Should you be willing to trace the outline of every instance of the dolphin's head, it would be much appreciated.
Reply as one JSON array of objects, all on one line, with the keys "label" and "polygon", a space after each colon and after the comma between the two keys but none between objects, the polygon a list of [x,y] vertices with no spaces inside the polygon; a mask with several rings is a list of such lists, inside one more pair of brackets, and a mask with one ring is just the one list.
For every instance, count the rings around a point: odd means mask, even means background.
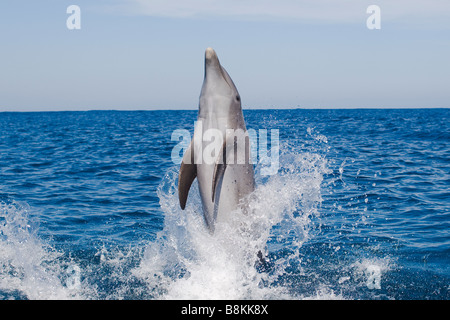
[{"label": "dolphin's head", "polygon": [[217,112],[223,111],[240,110],[241,107],[240,96],[235,85],[225,69],[221,65],[215,51],[211,48],[207,48],[205,54],[205,72],[204,81],[200,97],[200,109],[204,109],[204,111],[212,111]]}]

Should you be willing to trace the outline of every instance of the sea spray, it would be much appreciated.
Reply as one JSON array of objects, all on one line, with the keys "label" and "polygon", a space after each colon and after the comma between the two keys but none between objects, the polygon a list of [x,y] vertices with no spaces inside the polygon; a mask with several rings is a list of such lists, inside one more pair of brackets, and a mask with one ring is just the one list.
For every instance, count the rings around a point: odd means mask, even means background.
[{"label": "sea spray", "polygon": [[[11,298],[42,299],[72,299],[80,298],[78,288],[81,284],[79,266],[60,261],[62,254],[40,239],[36,234],[36,228],[31,226],[29,215],[29,206],[15,202],[0,202],[0,290],[4,296]],[[67,284],[62,281],[65,273]],[[66,268],[70,274],[65,272]]]},{"label": "sea spray", "polygon": [[[280,284],[279,278],[288,273],[290,268],[298,267],[298,253],[302,245],[308,238],[312,218],[318,214],[318,209],[322,200],[320,191],[324,173],[328,172],[326,159],[318,154],[297,152],[286,145],[280,157],[281,168],[278,175],[266,177],[259,174],[263,166],[257,166],[256,171],[257,188],[245,201],[248,205],[245,212],[239,209],[234,212],[232,221],[228,223],[218,224],[214,234],[210,234],[205,227],[201,210],[201,200],[195,183],[192,188],[186,210],[180,210],[177,195],[177,168],[173,168],[168,171],[158,189],[161,208],[165,215],[164,229],[159,234],[157,240],[149,244],[139,267],[134,270],[134,274],[145,279],[150,289],[155,292],[156,298],[167,299],[263,299],[296,298],[287,288]],[[277,257],[277,252],[284,249],[289,246],[289,255],[282,254]],[[258,256],[258,252],[262,253],[263,262]]]}]

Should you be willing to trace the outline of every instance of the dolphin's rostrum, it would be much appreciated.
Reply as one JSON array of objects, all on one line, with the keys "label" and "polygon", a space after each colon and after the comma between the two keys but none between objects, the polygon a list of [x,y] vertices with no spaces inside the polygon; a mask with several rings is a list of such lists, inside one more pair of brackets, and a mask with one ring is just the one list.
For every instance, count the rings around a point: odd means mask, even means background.
[{"label": "dolphin's rostrum", "polygon": [[216,53],[212,48],[207,48],[205,54],[205,76],[200,96],[198,118],[195,126],[193,140],[184,154],[179,173],[178,186],[179,199],[181,208],[185,208],[189,191],[193,181],[197,178],[206,223],[210,231],[214,233],[216,222],[229,221],[231,212],[243,204],[242,200],[254,190],[254,175],[253,166],[251,162],[249,140],[242,111],[240,96],[233,82],[225,69],[221,66]]}]

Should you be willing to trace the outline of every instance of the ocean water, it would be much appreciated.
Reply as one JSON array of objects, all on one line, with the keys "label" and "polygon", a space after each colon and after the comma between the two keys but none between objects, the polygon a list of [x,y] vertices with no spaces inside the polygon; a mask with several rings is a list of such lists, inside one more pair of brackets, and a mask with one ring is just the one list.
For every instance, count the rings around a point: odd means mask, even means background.
[{"label": "ocean water", "polygon": [[[219,226],[213,236],[207,232],[201,211],[201,201],[195,182],[184,211],[179,208],[177,192],[178,165],[172,161],[171,153],[178,142],[171,139],[175,129],[193,130],[197,111],[101,111],[79,112],[0,113],[0,299],[356,299],[450,299],[450,110],[444,109],[379,110],[244,110],[247,127],[256,130],[279,130],[279,166],[276,175],[262,175],[266,164],[261,157],[255,165],[257,189],[248,197],[250,215],[237,211],[231,224]],[[266,264],[258,263],[255,256],[259,249],[266,253]],[[275,145],[269,133],[269,149]]]}]

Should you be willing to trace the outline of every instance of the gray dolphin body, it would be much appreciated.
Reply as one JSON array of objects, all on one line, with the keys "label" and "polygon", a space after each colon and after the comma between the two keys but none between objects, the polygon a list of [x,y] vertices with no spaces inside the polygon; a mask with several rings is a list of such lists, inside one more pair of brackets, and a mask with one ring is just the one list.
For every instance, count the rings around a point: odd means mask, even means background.
[{"label": "gray dolphin body", "polygon": [[184,155],[179,172],[178,187],[180,206],[184,210],[192,182],[197,178],[202,202],[204,217],[210,232],[214,232],[216,222],[229,221],[232,211],[244,205],[243,199],[255,189],[253,164],[251,163],[249,141],[241,106],[240,96],[233,82],[228,74],[220,64],[216,52],[211,48],[207,48],[205,54],[205,75],[200,97],[198,117],[194,131],[194,137]]}]

